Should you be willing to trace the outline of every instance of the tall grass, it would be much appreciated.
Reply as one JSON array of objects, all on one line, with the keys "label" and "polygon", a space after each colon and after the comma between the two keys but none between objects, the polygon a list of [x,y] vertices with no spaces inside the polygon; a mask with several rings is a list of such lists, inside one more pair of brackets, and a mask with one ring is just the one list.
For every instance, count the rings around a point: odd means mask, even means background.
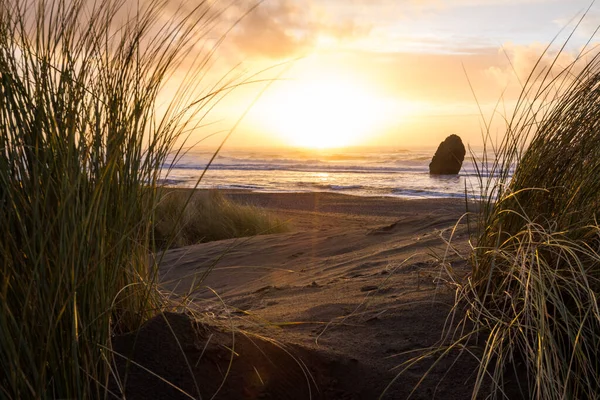
[{"label": "tall grass", "polygon": [[[211,57],[210,51],[191,62],[183,56],[197,51],[197,45],[215,25],[220,12],[201,2],[193,9],[174,8],[172,2],[148,0],[132,12],[122,1],[49,0],[43,1],[3,0],[0,4],[0,398],[77,398],[104,397],[110,376],[110,339],[115,332],[131,330],[162,306],[156,290],[155,267],[148,264],[152,220],[157,202],[156,187],[161,167],[179,137],[198,123],[195,119],[209,100],[215,100],[221,92],[204,93],[204,98],[193,97]],[[157,115],[157,98],[171,75],[185,62],[189,68],[187,86],[183,86],[164,114]]]},{"label": "tall grass", "polygon": [[573,63],[559,70],[555,64],[543,68],[541,63],[531,72],[501,144],[496,149],[495,160],[487,165],[479,165],[481,171],[496,177],[483,190],[477,232],[471,257],[472,275],[459,287],[458,305],[466,304],[467,316],[473,328],[461,340],[484,334],[484,348],[472,398],[482,397],[490,380],[492,398],[505,397],[506,374],[513,369],[522,380],[522,393],[525,398],[548,399],[591,399],[600,397],[600,309],[600,226],[597,219],[600,203],[600,59],[596,50],[585,49]]},{"label": "tall grass", "polygon": [[196,193],[190,198],[186,190],[169,190],[163,195],[156,209],[156,216],[154,222],[154,238],[158,248],[172,248],[185,246],[208,241],[284,232],[288,229],[287,224],[276,217],[257,207],[249,205],[238,204],[228,199],[220,192],[216,190],[203,191]]}]

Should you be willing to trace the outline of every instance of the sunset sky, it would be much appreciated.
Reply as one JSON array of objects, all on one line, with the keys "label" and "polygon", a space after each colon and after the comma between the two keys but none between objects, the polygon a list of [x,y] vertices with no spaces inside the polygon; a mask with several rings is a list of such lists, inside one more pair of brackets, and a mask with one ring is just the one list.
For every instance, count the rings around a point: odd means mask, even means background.
[{"label": "sunset sky", "polygon": [[[353,145],[404,147],[434,146],[451,133],[458,134],[474,146],[481,142],[479,106],[487,117],[504,92],[504,109],[510,111],[519,92],[520,85],[548,43],[565,28],[555,41],[561,45],[591,2],[584,0],[266,0],[233,29],[220,49],[218,65],[212,72],[218,74],[235,65],[249,74],[287,61],[283,66],[266,71],[259,78],[282,79],[271,84],[242,122],[228,143],[228,147],[269,146],[298,146],[322,148]],[[196,136],[230,127],[265,85],[257,84],[231,93],[208,118],[218,122]],[[595,4],[558,62],[566,66],[600,25],[600,4]],[[214,144],[223,135],[217,135],[204,144]],[[477,98],[477,102],[469,85],[469,79]],[[234,9],[240,14],[244,7]]]}]

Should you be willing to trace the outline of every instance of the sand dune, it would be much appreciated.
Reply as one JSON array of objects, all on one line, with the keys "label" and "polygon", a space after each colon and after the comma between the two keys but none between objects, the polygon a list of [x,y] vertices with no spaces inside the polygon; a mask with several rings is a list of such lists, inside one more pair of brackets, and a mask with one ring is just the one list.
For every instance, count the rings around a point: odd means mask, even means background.
[{"label": "sand dune", "polygon": [[[267,207],[290,224],[292,232],[200,244],[167,252],[161,262],[161,279],[164,288],[193,301],[206,329],[210,330],[213,343],[195,347],[222,349],[236,344],[235,364],[217,398],[377,398],[400,371],[396,367],[417,353],[405,353],[434,346],[441,338],[448,313],[453,303],[453,289],[447,282],[439,262],[444,257],[458,275],[468,274],[466,262],[460,255],[450,252],[440,235],[447,237],[465,209],[464,202],[453,200],[405,200],[389,198],[363,198],[323,193],[277,194],[231,192],[227,195],[236,201]],[[455,360],[453,356],[444,359],[418,388],[413,398],[468,399],[476,362],[464,355],[457,366],[448,371]],[[391,384],[384,398],[406,398],[431,365],[431,361],[425,361],[410,369]],[[468,255],[466,224],[460,224],[453,236],[458,254]],[[221,380],[224,373],[216,368],[195,371],[199,382]],[[203,397],[217,390],[217,385],[200,385]],[[233,344],[225,326],[236,328],[237,342]],[[228,360],[227,354],[219,354],[218,360]],[[248,373],[257,379],[249,384]],[[197,278],[210,270],[202,282]],[[282,345],[293,357],[280,351]],[[188,382],[191,392],[196,388]]]}]

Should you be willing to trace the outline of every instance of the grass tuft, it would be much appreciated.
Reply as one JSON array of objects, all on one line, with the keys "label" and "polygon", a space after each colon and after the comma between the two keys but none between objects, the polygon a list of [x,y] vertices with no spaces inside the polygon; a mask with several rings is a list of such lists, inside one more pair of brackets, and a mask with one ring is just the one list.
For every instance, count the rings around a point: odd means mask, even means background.
[{"label": "grass tuft", "polygon": [[560,70],[536,68],[529,77],[503,140],[496,149],[495,160],[478,166],[478,170],[493,177],[483,191],[479,212],[478,228],[471,257],[472,275],[459,287],[457,307],[465,304],[472,329],[462,340],[485,333],[484,348],[472,398],[479,398],[491,380],[491,398],[505,397],[507,372],[522,378],[523,397],[542,399],[576,399],[600,397],[600,363],[597,358],[600,345],[600,226],[597,219],[600,203],[600,56],[582,52],[576,61]]},{"label": "grass tuft", "polygon": [[165,193],[157,207],[154,228],[155,240],[158,248],[175,248],[203,242],[265,234],[285,232],[288,228],[286,224],[259,207],[239,204],[228,199],[220,192],[216,190],[200,191],[190,197],[186,190],[173,190]]}]

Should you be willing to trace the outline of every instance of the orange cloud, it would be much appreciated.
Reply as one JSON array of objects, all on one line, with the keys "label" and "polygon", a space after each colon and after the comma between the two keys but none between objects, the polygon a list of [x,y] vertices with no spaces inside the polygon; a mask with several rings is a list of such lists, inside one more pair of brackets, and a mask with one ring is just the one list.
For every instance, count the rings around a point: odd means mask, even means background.
[{"label": "orange cloud", "polygon": [[348,40],[368,34],[370,26],[362,24],[351,18],[345,18],[340,21],[334,20],[323,8],[304,5],[292,0],[282,0],[262,3],[242,19],[229,36],[229,43],[233,44],[237,50],[242,52],[247,56],[256,56],[270,58],[285,58],[301,55],[314,47],[320,37],[325,36],[331,37],[337,40]]},{"label": "orange cloud", "polygon": [[[570,75],[579,73],[589,60],[597,55],[599,50],[597,45],[591,44],[584,48],[559,50],[562,43],[558,43],[549,47],[546,43],[534,43],[527,45],[518,45],[507,43],[498,51],[508,62],[503,66],[493,66],[487,69],[488,75],[504,86],[514,83],[522,87],[529,79],[529,83],[541,82],[544,78],[563,75],[568,79]],[[568,67],[570,74],[563,74]]]}]

